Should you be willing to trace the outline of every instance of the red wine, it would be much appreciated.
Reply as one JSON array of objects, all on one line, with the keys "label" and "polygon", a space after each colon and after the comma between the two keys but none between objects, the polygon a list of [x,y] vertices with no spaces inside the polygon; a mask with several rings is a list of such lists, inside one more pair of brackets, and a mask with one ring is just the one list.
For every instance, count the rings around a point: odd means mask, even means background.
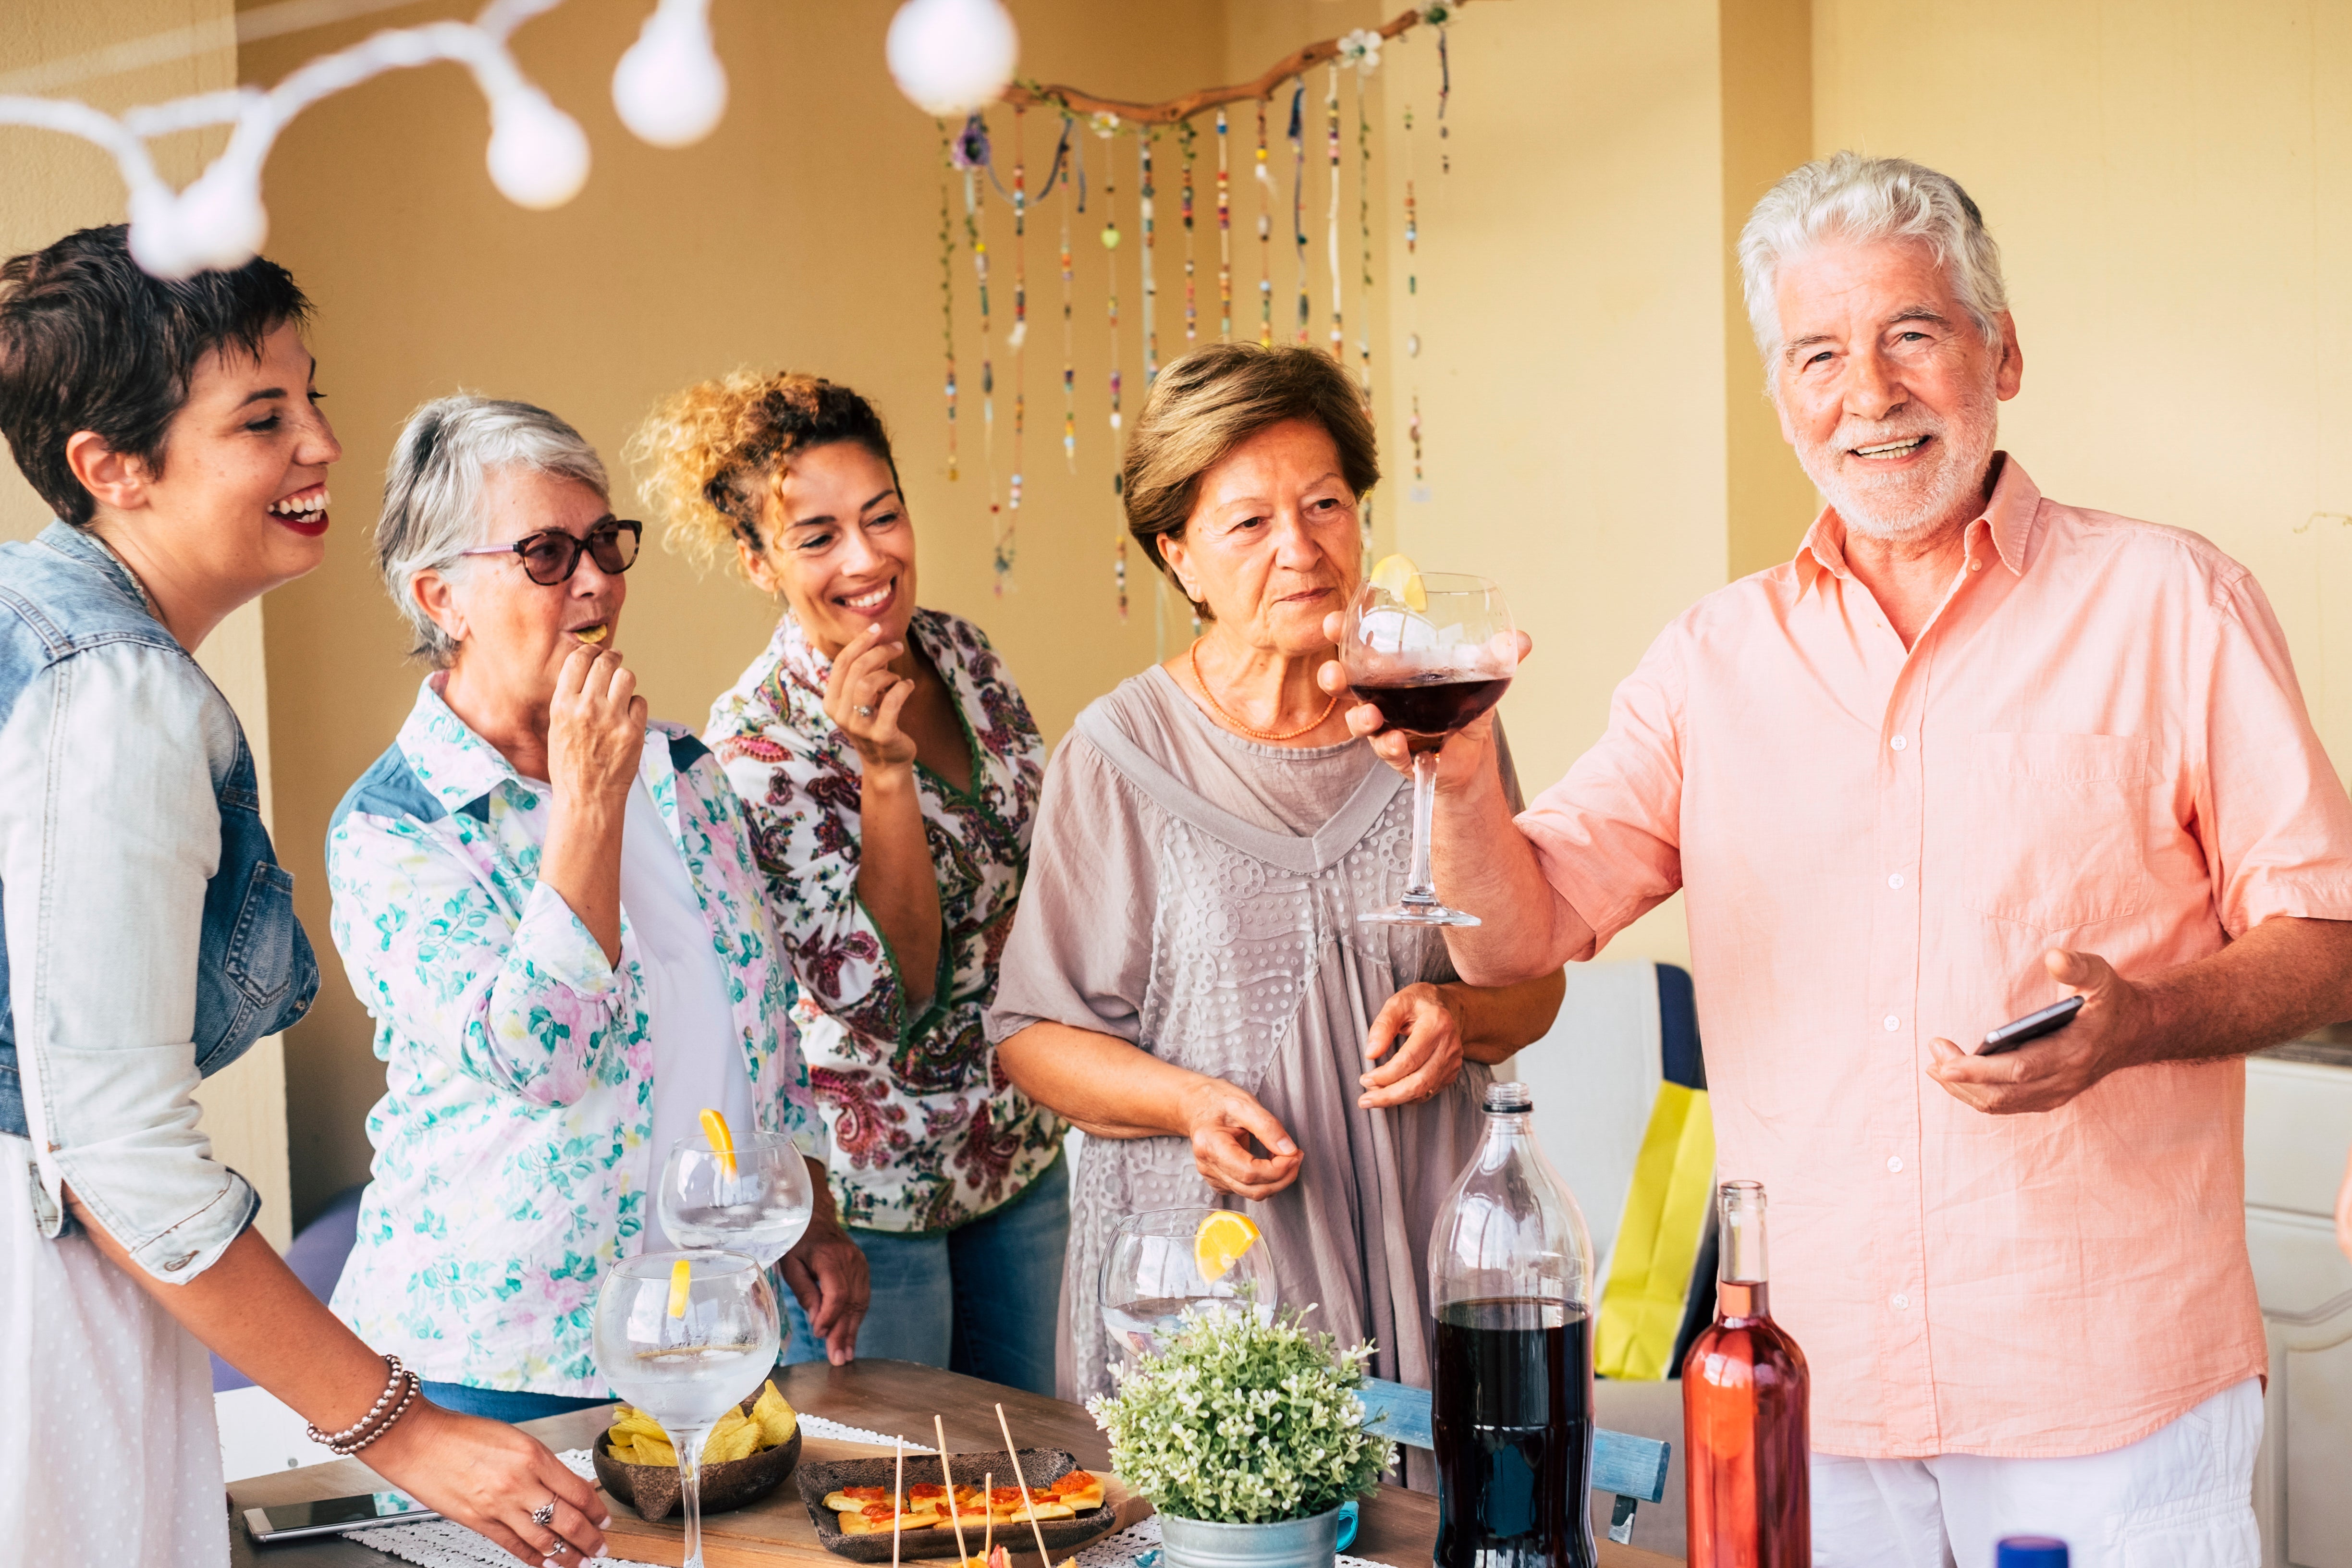
[{"label": "red wine", "polygon": [[1351,683],[1350,689],[1357,700],[1376,705],[1388,727],[1417,735],[1441,736],[1454,732],[1495,707],[1510,684],[1509,677],[1455,679],[1442,673],[1400,684]]},{"label": "red wine", "polygon": [[1801,1350],[1769,1314],[1769,1286],[1763,1282],[1762,1194],[1753,1182],[1725,1184],[1724,1272],[1748,1276],[1718,1281],[1716,1321],[1696,1339],[1682,1368],[1689,1568],[1810,1568],[1809,1373]]},{"label": "red wine", "polygon": [[1595,1568],[1597,1558],[1587,1509],[1592,1444],[1590,1325],[1583,1309],[1554,1300],[1502,1299],[1459,1301],[1444,1306],[1435,1328],[1433,1420],[1441,1514],[1433,1568]]}]

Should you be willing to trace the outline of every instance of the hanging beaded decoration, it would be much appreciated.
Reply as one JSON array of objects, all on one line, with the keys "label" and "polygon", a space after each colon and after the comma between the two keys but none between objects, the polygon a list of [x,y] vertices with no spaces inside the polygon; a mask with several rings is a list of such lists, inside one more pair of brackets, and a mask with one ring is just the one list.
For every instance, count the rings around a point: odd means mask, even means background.
[{"label": "hanging beaded decoration", "polygon": [[1273,342],[1273,289],[1271,251],[1271,214],[1276,187],[1269,163],[1266,111],[1268,100],[1257,100],[1257,132],[1255,172],[1259,186],[1260,211],[1257,224],[1261,257],[1259,345],[1269,348]]},{"label": "hanging beaded decoration", "polygon": [[1339,67],[1335,58],[1328,70],[1326,102],[1327,141],[1329,184],[1327,223],[1327,262],[1331,297],[1331,317],[1329,326],[1330,352],[1335,361],[1345,366],[1346,355],[1343,319],[1342,274],[1340,249],[1341,169],[1341,141],[1339,104]]},{"label": "hanging beaded decoration", "polygon": [[940,235],[942,263],[943,335],[946,364],[945,395],[947,423],[947,477],[951,482],[958,478],[957,416],[958,400],[952,305],[955,246],[950,215],[949,174],[953,163],[951,140],[943,121],[940,122],[943,168],[940,187]]},{"label": "hanging beaded decoration", "polygon": [[1403,347],[1408,363],[1410,412],[1407,427],[1412,464],[1413,497],[1417,500],[1423,479],[1423,422],[1418,389],[1421,341],[1418,330],[1418,258],[1419,218],[1416,195],[1415,118],[1408,89],[1402,119],[1405,161],[1403,189],[1404,222],[1403,234],[1407,261],[1407,334]]},{"label": "hanging beaded decoration", "polygon": [[[1099,237],[1106,252],[1107,309],[1110,352],[1108,426],[1111,432],[1111,489],[1116,501],[1123,496],[1123,479],[1119,468],[1123,419],[1121,409],[1122,378],[1119,359],[1118,272],[1116,253],[1121,238],[1117,223],[1115,160],[1109,143],[1118,123],[1115,116],[1097,113],[1093,121],[1096,132],[1105,142],[1105,172],[1103,190],[1105,223]],[[1114,565],[1118,613],[1122,623],[1129,617],[1127,533],[1123,526],[1118,527]]]},{"label": "hanging beaded decoration", "polygon": [[[992,537],[1001,550],[1001,518],[993,451],[994,413],[992,311],[985,224],[985,185],[980,175],[989,165],[991,154],[984,117],[976,111],[970,116],[950,153],[962,176],[965,238],[973,266],[977,291],[984,467]],[[997,577],[997,590],[1002,593],[1002,573]]]},{"label": "hanging beaded decoration", "polygon": [[1154,132],[1147,126],[1139,131],[1139,200],[1141,243],[1140,264],[1145,383],[1147,389],[1156,381],[1159,368],[1157,338],[1156,286],[1154,268],[1156,220],[1152,162]]},{"label": "hanging beaded decoration", "polygon": [[1359,194],[1360,280],[1367,303],[1359,340],[1362,389],[1369,405],[1373,396],[1370,300],[1374,285],[1370,193],[1371,147],[1368,100],[1369,73],[1360,70],[1357,80]]},{"label": "hanging beaded decoration", "polygon": [[1434,5],[1429,8],[1437,15],[1433,17],[1437,32],[1437,50],[1441,79],[1437,101],[1438,135],[1441,144],[1441,175],[1450,175],[1450,128],[1447,123],[1447,110],[1450,95],[1450,61],[1447,35],[1444,20],[1446,11],[1443,5]]},{"label": "hanging beaded decoration", "polygon": [[1190,121],[1180,122],[1179,129],[1182,153],[1181,197],[1181,213],[1184,239],[1184,300],[1185,340],[1188,350],[1197,342],[1198,320],[1194,242],[1195,235],[1195,188],[1196,132]]},{"label": "hanging beaded decoration", "polygon": [[1027,201],[1025,180],[1024,107],[1014,109],[1013,223],[1013,325],[1006,340],[1013,360],[1013,386],[1012,466],[1005,523],[996,541],[992,562],[996,593],[1001,596],[1009,585],[1016,552],[1015,538],[1023,496],[1024,461],[1026,293],[1025,285],[1025,218]]},{"label": "hanging beaded decoration", "polygon": [[1303,77],[1296,79],[1287,132],[1294,155],[1294,175],[1292,210],[1297,290],[1296,340],[1302,347],[1310,342],[1311,310],[1309,286],[1308,238],[1304,226],[1305,164],[1303,118],[1305,88]]},{"label": "hanging beaded decoration", "polygon": [[1064,344],[1062,381],[1065,401],[1062,443],[1069,473],[1076,474],[1076,444],[1073,255],[1070,221],[1074,189],[1083,192],[1083,140],[1073,135],[1075,121],[1065,115],[1063,138],[1072,158],[1072,173],[1065,178],[1059,214],[1059,261]]},{"label": "hanging beaded decoration", "polygon": [[1226,112],[1222,107],[1217,110],[1215,126],[1218,165],[1216,184],[1219,253],[1220,341],[1232,340],[1231,200],[1229,167],[1229,131]]}]

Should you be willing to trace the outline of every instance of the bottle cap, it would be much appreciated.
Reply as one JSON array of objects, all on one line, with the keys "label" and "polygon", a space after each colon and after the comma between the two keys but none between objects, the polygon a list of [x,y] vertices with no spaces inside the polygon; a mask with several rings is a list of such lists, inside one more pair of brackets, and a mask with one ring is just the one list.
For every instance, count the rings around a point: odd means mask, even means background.
[{"label": "bottle cap", "polygon": [[1486,1092],[1484,1107],[1487,1112],[1526,1112],[1532,1110],[1532,1093],[1525,1083],[1515,1081],[1496,1081],[1490,1084]]},{"label": "bottle cap", "polygon": [[2000,1541],[1997,1549],[1996,1568],[2069,1568],[2069,1552],[2065,1542],[2055,1538],[2043,1536],[2011,1536]]}]

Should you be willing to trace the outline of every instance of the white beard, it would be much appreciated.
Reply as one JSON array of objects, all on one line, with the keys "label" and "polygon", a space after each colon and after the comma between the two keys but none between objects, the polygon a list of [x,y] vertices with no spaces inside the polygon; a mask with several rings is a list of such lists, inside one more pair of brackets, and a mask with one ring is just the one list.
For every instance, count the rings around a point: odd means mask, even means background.
[{"label": "white beard", "polygon": [[[1956,514],[1978,502],[1998,437],[1998,395],[1990,381],[1956,407],[1949,421],[1915,406],[1880,426],[1844,421],[1827,443],[1798,445],[1800,463],[1851,532],[1885,542],[1903,542],[1933,534],[1952,521]],[[1871,460],[1846,458],[1852,449],[1921,435],[1932,436],[1932,460],[1928,467],[1877,479],[1855,468]]]}]

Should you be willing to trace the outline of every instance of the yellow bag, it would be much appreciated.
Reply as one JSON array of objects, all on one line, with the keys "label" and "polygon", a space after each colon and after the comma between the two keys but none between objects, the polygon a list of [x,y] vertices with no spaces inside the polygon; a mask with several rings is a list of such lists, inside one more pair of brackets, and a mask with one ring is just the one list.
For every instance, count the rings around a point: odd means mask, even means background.
[{"label": "yellow bag", "polygon": [[1692,1276],[1707,1225],[1714,1185],[1715,1142],[1707,1092],[1668,1080],[1661,1084],[1637,1159],[1608,1276],[1604,1281],[1595,1334],[1595,1372],[1613,1379],[1655,1381],[1666,1377],[1693,1283]]}]

